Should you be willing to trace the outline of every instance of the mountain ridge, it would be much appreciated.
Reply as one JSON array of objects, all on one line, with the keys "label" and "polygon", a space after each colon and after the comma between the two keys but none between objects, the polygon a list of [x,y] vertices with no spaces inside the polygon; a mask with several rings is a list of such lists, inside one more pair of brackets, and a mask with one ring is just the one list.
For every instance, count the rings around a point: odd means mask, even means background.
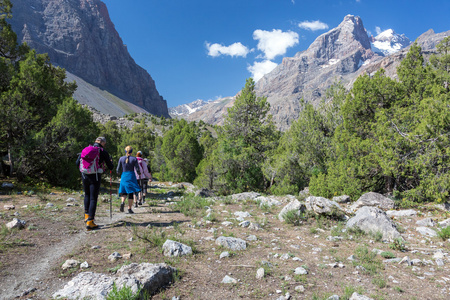
[{"label": "mountain ridge", "polygon": [[[338,26],[321,35],[305,50],[297,53],[292,57],[285,57],[275,69],[261,78],[255,85],[255,91],[258,97],[266,97],[271,106],[270,112],[279,130],[287,130],[298,117],[301,107],[299,100],[303,98],[306,102],[318,105],[326,91],[334,82],[341,81],[347,89],[350,89],[357,77],[363,74],[372,74],[382,68],[386,70],[386,75],[396,79],[396,69],[402,59],[406,56],[409,46],[388,55],[373,52],[371,41],[360,17],[347,14]],[[227,112],[226,108],[233,105],[234,97],[226,105],[209,103],[191,114],[183,117],[190,121],[202,120],[208,123],[221,125]],[[435,52],[435,45],[446,36],[450,35],[450,31],[437,34],[431,29],[417,38],[416,42],[421,46],[425,57]]]},{"label": "mountain ridge", "polygon": [[[61,2],[57,0],[13,0],[12,17],[9,21],[18,37],[18,42],[25,42],[39,53],[48,53],[51,63],[64,68],[70,73],[90,84],[113,95],[117,98],[132,104],[132,111],[136,106],[154,115],[169,117],[167,103],[159,93],[156,88],[155,82],[148,72],[134,62],[110,18],[106,4],[99,0],[75,0]],[[91,89],[85,96],[95,94],[95,89]],[[116,108],[111,110],[117,112]]]}]

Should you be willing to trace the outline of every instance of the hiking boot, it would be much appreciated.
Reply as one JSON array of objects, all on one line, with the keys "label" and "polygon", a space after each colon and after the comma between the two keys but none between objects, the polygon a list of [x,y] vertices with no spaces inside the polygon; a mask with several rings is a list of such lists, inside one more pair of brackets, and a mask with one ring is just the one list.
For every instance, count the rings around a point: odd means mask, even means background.
[{"label": "hiking boot", "polygon": [[120,206],[120,212],[124,212],[124,203],[121,203]]},{"label": "hiking boot", "polygon": [[98,224],[97,226],[94,222],[94,220],[87,220],[86,225],[86,229],[88,230],[92,230],[98,228]]},{"label": "hiking boot", "polygon": [[142,201],[139,201],[138,204],[141,205],[142,205]]},{"label": "hiking boot", "polygon": [[89,215],[85,213],[84,215],[85,219],[84,217],[84,222],[86,223],[89,217]]},{"label": "hiking boot", "polygon": [[128,209],[128,213],[130,214],[134,214],[134,210],[133,212],[132,209]]},{"label": "hiking boot", "polygon": [[137,209],[138,206],[138,202],[135,202],[135,206]]}]

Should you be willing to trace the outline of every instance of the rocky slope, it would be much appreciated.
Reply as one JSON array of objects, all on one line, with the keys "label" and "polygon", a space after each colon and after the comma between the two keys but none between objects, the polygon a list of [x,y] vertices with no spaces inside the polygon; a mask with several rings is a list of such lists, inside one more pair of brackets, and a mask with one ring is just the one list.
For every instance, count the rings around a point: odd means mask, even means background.
[{"label": "rocky slope", "polygon": [[[408,43],[407,37],[384,39],[384,42],[389,43],[390,51],[383,53],[375,53],[372,49],[372,42],[381,41],[385,34],[374,38],[369,38],[360,17],[347,15],[339,26],[319,36],[306,51],[299,52],[293,57],[286,57],[273,71],[266,75],[256,83],[256,91],[258,96],[266,96],[271,106],[271,112],[278,127],[282,130],[288,129],[292,122],[297,119],[301,108],[299,102],[302,98],[316,106],[324,96],[326,91],[334,82],[341,81],[347,88],[351,88],[353,83],[360,74],[373,73],[381,68],[385,69],[388,76],[395,78],[396,74],[396,69],[401,60],[405,57],[409,47],[400,48]],[[221,103],[209,103],[185,118],[189,120],[203,120],[215,124],[221,124],[227,107],[232,106],[232,101],[225,106]],[[416,41],[422,48],[425,56],[432,54],[437,43],[446,36],[450,35],[450,31],[437,34],[430,30],[420,36]],[[205,116],[216,116],[205,120]]]},{"label": "rocky slope", "polygon": [[[50,0],[13,0],[13,17],[10,22],[20,42],[25,42],[40,53],[48,53],[53,64],[58,65],[95,87],[108,92],[116,97],[129,102],[155,115],[169,117],[167,103],[159,94],[151,76],[133,60],[110,19],[106,5],[101,0],[70,0],[66,1]],[[91,93],[96,93],[94,88],[83,94],[86,98]],[[105,112],[120,115],[116,108]]]}]

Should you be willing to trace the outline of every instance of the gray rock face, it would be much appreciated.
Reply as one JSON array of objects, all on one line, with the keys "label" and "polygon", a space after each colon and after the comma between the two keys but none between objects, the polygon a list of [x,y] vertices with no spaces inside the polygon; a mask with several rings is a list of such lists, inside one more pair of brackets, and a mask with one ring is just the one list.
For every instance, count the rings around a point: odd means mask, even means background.
[{"label": "gray rock face", "polygon": [[390,210],[386,211],[386,213],[388,216],[399,217],[409,217],[416,216],[418,212],[413,209],[409,209],[407,210],[398,210],[400,211]]},{"label": "gray rock face", "polygon": [[89,272],[83,272],[79,274],[66,284],[64,288],[58,291],[52,295],[53,298],[76,299],[96,299],[101,300],[106,299],[107,294],[112,290],[114,282],[119,287],[125,285],[131,288],[132,292],[137,292],[142,287],[142,292],[147,291],[150,295],[160,288],[170,283],[172,279],[172,274],[177,270],[165,264],[153,264],[145,263],[139,264],[133,263],[119,269],[115,277],[97,273]]},{"label": "gray rock face", "polygon": [[355,211],[364,206],[373,206],[386,210],[395,208],[394,207],[394,201],[378,193],[373,192],[370,192],[363,194],[357,201],[350,206],[350,211]]},{"label": "gray rock face", "polygon": [[355,216],[349,219],[346,225],[347,228],[357,227],[367,233],[372,233],[381,232],[384,240],[392,240],[397,238],[401,238],[401,236],[393,222],[389,218],[381,209],[374,207],[364,206],[357,211]]},{"label": "gray rock face", "polygon": [[169,117],[166,101],[159,95],[152,77],[142,68],[136,64],[132,58],[110,19],[106,5],[101,0],[71,1],[45,0],[14,0],[12,27],[17,34],[19,42],[25,42],[39,53],[48,53],[53,64],[60,66],[98,88],[106,90],[120,98],[132,103],[155,115]]},{"label": "gray rock face", "polygon": [[190,254],[192,254],[192,248],[188,246],[178,242],[170,240],[166,240],[162,247],[165,256],[170,256],[168,257],[176,256],[174,257],[182,256]]},{"label": "gray rock face", "polygon": [[289,211],[294,210],[298,212],[300,215],[300,213],[305,211],[306,209],[306,208],[305,204],[297,200],[294,200],[286,205],[281,211],[278,216],[278,217],[280,221],[284,221],[284,215]]},{"label": "gray rock face", "polygon": [[247,245],[246,241],[238,238],[228,237],[220,236],[222,237],[217,238],[215,242],[215,244],[220,245],[226,248],[234,251],[245,250],[247,246]]}]

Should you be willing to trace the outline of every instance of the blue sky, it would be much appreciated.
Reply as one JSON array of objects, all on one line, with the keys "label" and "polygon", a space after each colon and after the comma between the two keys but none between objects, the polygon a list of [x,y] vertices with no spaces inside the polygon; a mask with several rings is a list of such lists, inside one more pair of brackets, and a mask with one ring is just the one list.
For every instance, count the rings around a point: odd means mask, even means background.
[{"label": "blue sky", "polygon": [[413,41],[421,34],[430,29],[439,32],[450,30],[450,1],[446,0],[369,0],[315,0],[311,1],[289,0],[104,0],[115,27],[136,63],[148,71],[155,81],[157,89],[171,107],[191,102],[198,99],[209,100],[235,95],[244,85],[247,78],[252,77],[256,80],[282,61],[282,57],[292,57],[298,52],[306,49],[318,36],[339,25],[347,14],[360,16],[367,31],[375,36],[380,30],[392,29],[399,34],[404,34]]}]

